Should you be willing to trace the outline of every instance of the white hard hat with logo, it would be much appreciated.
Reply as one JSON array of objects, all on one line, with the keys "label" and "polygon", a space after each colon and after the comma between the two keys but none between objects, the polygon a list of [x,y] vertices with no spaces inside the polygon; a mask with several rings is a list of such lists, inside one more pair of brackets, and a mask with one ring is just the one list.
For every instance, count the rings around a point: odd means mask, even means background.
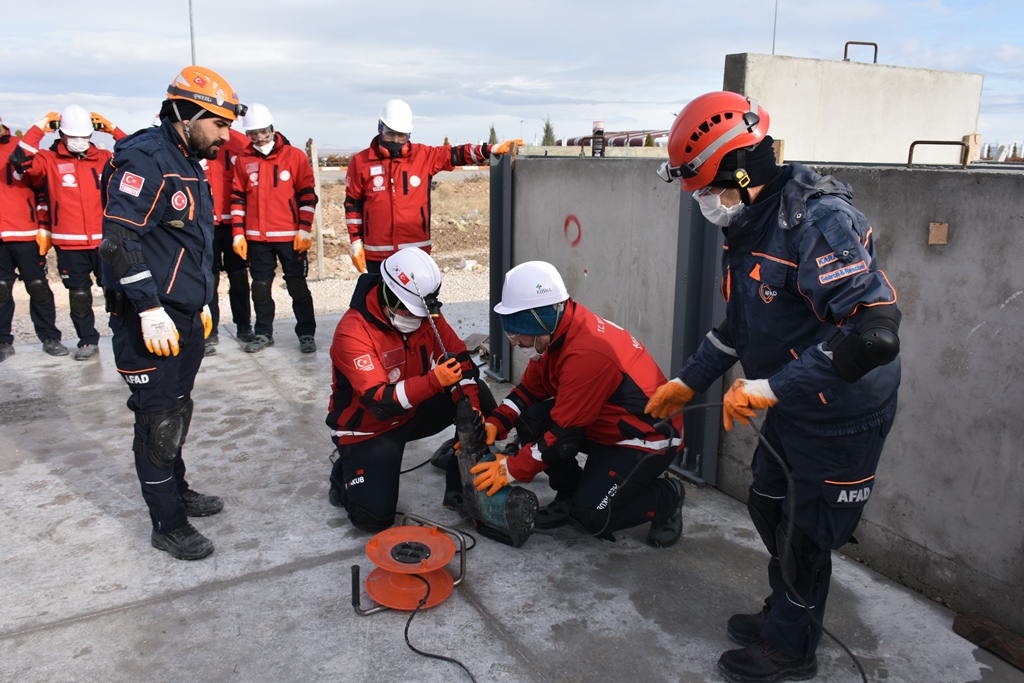
[{"label": "white hard hat with logo", "polygon": [[242,126],[245,131],[261,130],[269,127],[274,124],[274,120],[268,108],[264,105],[258,103],[254,103],[249,106],[247,111],[243,118]]},{"label": "white hard hat with logo", "polygon": [[423,304],[423,299],[430,301],[435,299],[441,284],[441,275],[437,265],[427,253],[416,247],[407,247],[386,258],[381,265],[381,274],[387,290],[394,294],[409,312],[420,317],[427,317],[428,311]]},{"label": "white hard hat with logo", "polygon": [[409,134],[413,131],[412,114],[410,106],[405,102],[399,99],[393,99],[387,101],[382,109],[380,116],[380,122],[385,126],[395,132],[405,134]]},{"label": "white hard hat with logo", "polygon": [[500,315],[506,315],[526,310],[560,303],[569,299],[569,294],[559,273],[552,264],[541,261],[529,261],[512,268],[505,276],[501,301],[494,307],[494,311]]}]

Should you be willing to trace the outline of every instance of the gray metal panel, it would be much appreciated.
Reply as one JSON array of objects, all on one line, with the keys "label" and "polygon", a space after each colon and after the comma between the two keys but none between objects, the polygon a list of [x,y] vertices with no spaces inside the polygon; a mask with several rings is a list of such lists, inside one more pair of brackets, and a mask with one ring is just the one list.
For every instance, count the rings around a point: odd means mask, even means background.
[{"label": "gray metal panel", "polygon": [[489,262],[490,282],[489,330],[490,346],[489,366],[485,374],[497,380],[507,382],[511,380],[511,346],[500,325],[500,318],[493,310],[493,306],[500,301],[504,275],[511,267],[512,247],[512,155],[504,155],[491,163],[490,172],[490,258]]}]

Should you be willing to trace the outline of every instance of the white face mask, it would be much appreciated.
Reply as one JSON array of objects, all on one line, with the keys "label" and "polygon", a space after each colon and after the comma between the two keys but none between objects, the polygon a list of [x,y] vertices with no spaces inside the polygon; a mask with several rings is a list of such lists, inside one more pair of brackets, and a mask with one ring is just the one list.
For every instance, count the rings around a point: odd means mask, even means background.
[{"label": "white face mask", "polygon": [[272,141],[264,145],[253,145],[257,150],[264,155],[268,155],[272,150],[274,148],[275,142],[273,139]]},{"label": "white face mask", "polygon": [[517,347],[527,359],[529,361],[538,360],[542,357],[542,353],[537,351],[533,345],[528,347]]},{"label": "white face mask", "polygon": [[90,139],[86,137],[67,137],[65,141],[66,146],[69,151],[74,154],[82,154],[88,151],[90,144]]},{"label": "white face mask", "polygon": [[732,221],[746,206],[741,202],[729,207],[722,205],[720,198],[720,194],[698,190],[692,194],[698,203],[702,214],[708,221],[716,225],[724,227],[729,225]]},{"label": "white face mask", "polygon": [[392,315],[391,320],[392,324],[398,332],[405,334],[409,334],[417,330],[423,322],[423,318],[415,317],[408,317],[396,315]]}]

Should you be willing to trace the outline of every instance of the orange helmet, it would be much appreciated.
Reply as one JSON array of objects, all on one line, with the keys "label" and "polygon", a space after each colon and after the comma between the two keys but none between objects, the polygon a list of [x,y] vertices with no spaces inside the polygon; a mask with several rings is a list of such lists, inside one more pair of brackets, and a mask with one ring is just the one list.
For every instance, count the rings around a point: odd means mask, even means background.
[{"label": "orange helmet", "polygon": [[240,103],[238,95],[226,80],[214,71],[200,66],[187,66],[179,73],[168,87],[167,95],[170,100],[186,100],[194,102],[214,115],[233,121],[247,112],[247,106]]},{"label": "orange helmet", "polygon": [[723,157],[731,151],[756,145],[766,136],[769,125],[769,115],[755,100],[733,92],[711,92],[693,99],[677,116],[671,128],[668,141],[669,160],[657,172],[667,183],[678,177],[684,190],[691,193],[716,181],[732,180],[742,188],[750,181],[743,168],[739,168],[720,177],[719,170]]}]

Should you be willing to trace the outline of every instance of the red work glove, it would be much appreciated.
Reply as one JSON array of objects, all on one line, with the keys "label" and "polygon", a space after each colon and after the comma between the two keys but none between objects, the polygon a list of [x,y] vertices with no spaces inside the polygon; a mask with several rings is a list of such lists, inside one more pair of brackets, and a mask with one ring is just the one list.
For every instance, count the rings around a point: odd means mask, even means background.
[{"label": "red work glove", "polygon": [[493,496],[502,488],[517,480],[509,473],[506,464],[507,456],[497,454],[494,461],[480,462],[469,471],[477,475],[473,482],[479,492],[487,489],[487,496]]},{"label": "red work glove", "polygon": [[694,397],[695,392],[679,379],[676,378],[659,387],[655,392],[646,405],[645,412],[658,419],[664,418],[681,409]]},{"label": "red work glove", "polygon": [[723,398],[723,425],[727,431],[731,430],[734,419],[749,426],[749,418],[754,417],[756,410],[766,409],[777,404],[778,399],[773,392],[767,379],[749,380],[737,379],[730,388]]}]

